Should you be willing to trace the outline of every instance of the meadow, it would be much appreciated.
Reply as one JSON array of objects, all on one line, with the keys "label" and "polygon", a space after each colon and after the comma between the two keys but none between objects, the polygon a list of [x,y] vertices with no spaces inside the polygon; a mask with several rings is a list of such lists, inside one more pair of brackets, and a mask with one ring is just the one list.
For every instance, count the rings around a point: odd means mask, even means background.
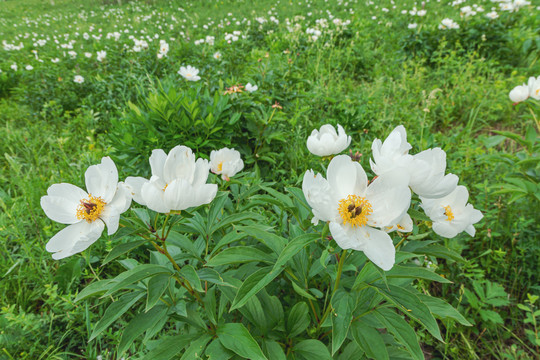
[{"label": "meadow", "polygon": [[[540,357],[539,319],[540,221],[540,101],[533,91],[528,99],[510,100],[509,91],[540,76],[540,7],[533,1],[446,0],[416,1],[311,0],[97,1],[57,0],[0,0],[0,296],[0,359],[414,359],[536,359]],[[468,200],[484,217],[474,225],[474,237],[464,231],[452,238],[439,235],[419,196],[413,196],[408,213],[413,220],[408,232],[391,232],[396,253],[394,269],[386,271],[366,252],[342,249],[325,219],[314,225],[315,208],[305,189],[307,169],[329,177],[335,158],[317,156],[305,146],[309,135],[324,124],[341,125],[352,141],[341,153],[347,154],[369,174],[370,184],[376,183],[371,145],[403,124],[412,155],[433,147],[446,151],[446,171],[456,175],[469,192]],[[69,183],[85,189],[85,170],[108,156],[115,162],[120,178],[157,175],[149,160],[155,148],[167,153],[180,144],[190,148],[197,158],[211,159],[211,152],[225,147],[239,150],[244,167],[229,178],[210,172],[208,181],[217,191],[211,199],[186,208],[146,209],[136,197],[120,219],[120,229],[109,236],[106,231],[85,251],[54,261],[46,245],[65,226],[49,219],[42,208],[43,198],[52,184]]]}]

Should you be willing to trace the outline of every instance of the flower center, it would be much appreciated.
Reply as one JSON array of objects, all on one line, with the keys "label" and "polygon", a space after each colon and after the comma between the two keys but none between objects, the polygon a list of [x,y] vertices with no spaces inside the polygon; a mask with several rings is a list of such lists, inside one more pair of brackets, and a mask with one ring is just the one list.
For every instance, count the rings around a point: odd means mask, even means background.
[{"label": "flower center", "polygon": [[454,216],[451,210],[451,208],[448,204],[448,206],[444,206],[445,211],[444,214],[445,215],[447,216],[447,221],[452,221],[454,218]]},{"label": "flower center", "polygon": [[101,197],[95,197],[89,194],[89,198],[81,200],[76,213],[76,217],[81,220],[84,219],[88,222],[92,222],[98,219],[100,215],[103,211],[106,204]]},{"label": "flower center", "polygon": [[219,162],[217,166],[217,171],[220,172],[222,171],[223,163],[224,162]]},{"label": "flower center", "polygon": [[368,216],[373,212],[372,207],[368,200],[366,198],[355,195],[350,195],[346,198],[340,200],[338,210],[343,220],[344,224],[350,223],[352,227],[357,226],[362,226],[366,225],[368,220]]}]

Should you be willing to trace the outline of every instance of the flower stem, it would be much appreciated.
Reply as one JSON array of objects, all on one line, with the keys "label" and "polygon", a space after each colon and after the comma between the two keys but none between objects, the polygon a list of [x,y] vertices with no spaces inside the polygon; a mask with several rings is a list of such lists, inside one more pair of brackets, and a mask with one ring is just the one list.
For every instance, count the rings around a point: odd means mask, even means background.
[{"label": "flower stem", "polygon": [[345,260],[347,256],[347,251],[346,249],[342,251],[341,256],[339,260],[336,278],[333,290],[331,295],[330,300],[322,317],[317,327],[317,331],[319,331],[322,325],[330,313],[330,312],[332,308],[332,303],[333,297],[337,291],[339,286],[341,276]]}]

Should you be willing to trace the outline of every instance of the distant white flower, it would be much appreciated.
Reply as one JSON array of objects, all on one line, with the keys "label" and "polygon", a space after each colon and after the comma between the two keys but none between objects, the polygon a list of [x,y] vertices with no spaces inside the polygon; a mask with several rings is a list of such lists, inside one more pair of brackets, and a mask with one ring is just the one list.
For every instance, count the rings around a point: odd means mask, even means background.
[{"label": "distant white flower", "polygon": [[68,51],[68,55],[73,59],[77,57],[77,53],[74,51]]},{"label": "distant white flower", "polygon": [[458,24],[454,21],[452,19],[446,18],[442,20],[441,23],[438,28],[441,29],[457,29],[459,28],[459,24]]},{"label": "distant white flower", "polygon": [[417,23],[410,23],[412,24],[408,24],[408,29],[413,29],[417,28]]},{"label": "distant white flower", "polygon": [[251,83],[247,83],[245,86],[245,90],[251,93],[256,91],[258,90],[258,86],[256,85],[252,85]]},{"label": "distant white flower", "polygon": [[50,60],[52,61],[50,62],[55,63],[57,63],[61,60],[58,58],[54,58]]},{"label": "distant white flower", "polygon": [[333,238],[342,249],[352,249],[364,252],[371,261],[385,271],[390,270],[395,262],[395,250],[392,240],[385,231],[377,229],[392,226],[404,216],[410,205],[411,195],[406,183],[400,177],[393,174],[388,174],[378,177],[369,184],[366,174],[361,165],[346,155],[339,155],[332,159],[328,167],[326,179],[320,174],[315,175],[312,169],[306,172],[303,179],[302,189],[308,203],[311,207],[314,215],[312,222],[315,224],[320,220],[329,222],[329,228]]},{"label": "distant white flower", "polygon": [[201,79],[198,75],[199,71],[199,70],[193,67],[188,65],[187,67],[182,66],[178,72],[178,74],[179,74],[189,81],[197,81]]},{"label": "distant white flower", "polygon": [[19,70],[18,69],[17,63],[16,65],[15,63],[11,65],[10,68],[15,71]]},{"label": "distant white flower", "polygon": [[349,146],[352,138],[346,134],[342,126],[338,124],[338,132],[331,124],[325,124],[319,129],[321,130],[314,129],[307,140],[307,149],[313,154],[319,156],[328,156],[338,154]]},{"label": "distant white flower", "polygon": [[427,11],[425,10],[419,10],[416,15],[422,17],[426,15]]},{"label": "distant white flower", "polygon": [[120,214],[126,211],[131,203],[131,197],[128,190],[122,183],[118,183],[118,173],[114,162],[108,157],[104,157],[98,165],[89,166],[85,174],[87,192],[72,184],[64,183],[52,185],[47,191],[47,195],[41,198],[41,206],[50,220],[69,225],[54,236],[46,245],[46,250],[53,253],[52,257],[57,260],[84,251],[100,237],[106,224],[109,236],[117,231],[119,224]]},{"label": "distant white flower", "polygon": [[228,181],[233,176],[243,169],[244,165],[239,152],[234,149],[223,148],[217,151],[215,150],[211,152],[210,157],[210,168],[213,173],[220,175],[222,175],[222,179]]},{"label": "distant white flower", "polygon": [[84,77],[83,77],[80,75],[75,75],[74,79],[73,81],[80,84],[84,82]]},{"label": "distant white flower", "polygon": [[84,54],[86,58],[91,58],[92,57],[92,53],[88,52],[85,52]]},{"label": "distant white flower", "polygon": [[105,53],[107,52],[103,50],[101,51],[97,51],[97,61],[102,62],[105,58],[107,53]]},{"label": "distant white flower", "polygon": [[33,66],[29,65],[28,65],[24,68],[29,71],[30,71],[34,69]]},{"label": "distant white flower", "polygon": [[219,51],[218,51],[214,53],[213,56],[214,59],[219,60],[221,59],[222,55]]},{"label": "distant white flower", "polygon": [[492,19],[497,19],[499,16],[497,12],[495,11],[494,11],[487,13],[485,16],[488,18],[494,20]]},{"label": "distant white flower", "polygon": [[474,208],[471,204],[467,204],[469,195],[467,189],[463,186],[457,186],[453,192],[442,198],[438,199],[426,199],[421,197],[422,202],[421,206],[433,222],[433,230],[439,235],[448,238],[452,238],[463,231],[467,232],[471,236],[475,236],[475,229],[473,225],[480,221],[483,217],[482,213]]},{"label": "distant white flower", "polygon": [[196,160],[192,150],[185,146],[176,146],[167,154],[160,149],[153,150],[149,160],[152,172],[152,176],[149,180],[141,177],[126,177],[126,184],[130,187],[134,200],[140,204],[146,206],[155,212],[168,213],[172,211],[184,210],[188,208],[210,203],[217,194],[217,184],[206,184],[209,173],[210,166],[207,160],[200,158]]}]

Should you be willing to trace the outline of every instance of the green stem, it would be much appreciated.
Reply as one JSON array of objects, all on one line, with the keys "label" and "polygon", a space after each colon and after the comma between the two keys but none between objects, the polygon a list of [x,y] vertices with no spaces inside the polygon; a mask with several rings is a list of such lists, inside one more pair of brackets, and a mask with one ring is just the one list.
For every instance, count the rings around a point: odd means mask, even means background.
[{"label": "green stem", "polygon": [[167,213],[167,214],[162,227],[162,237],[161,235],[162,241],[165,241],[165,231],[166,225],[170,216],[170,213]]},{"label": "green stem", "polygon": [[338,264],[338,268],[337,272],[336,279],[333,290],[331,295],[330,300],[324,313],[322,318],[317,327],[317,332],[319,331],[322,325],[330,313],[332,308],[332,301],[334,296],[338,289],[345,259],[347,255],[347,250],[343,250]]}]

